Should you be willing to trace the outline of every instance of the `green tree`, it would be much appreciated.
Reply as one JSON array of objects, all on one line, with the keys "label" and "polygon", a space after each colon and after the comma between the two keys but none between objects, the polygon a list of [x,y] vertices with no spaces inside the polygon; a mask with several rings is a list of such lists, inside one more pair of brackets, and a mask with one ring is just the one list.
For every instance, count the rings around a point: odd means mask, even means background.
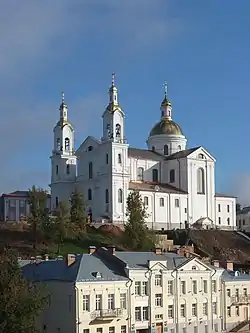
[{"label": "green tree", "polygon": [[71,226],[75,233],[75,235],[80,236],[86,233],[87,218],[86,213],[86,206],[82,193],[77,190],[74,190],[71,195],[70,200],[70,218]]},{"label": "green tree", "polygon": [[70,224],[70,220],[69,209],[67,202],[61,202],[60,201],[58,207],[55,212],[55,216],[53,222],[54,236],[57,246],[57,252],[59,255],[61,248],[62,244],[63,244],[65,239],[71,235],[72,229]]},{"label": "green tree", "polygon": [[49,210],[47,207],[47,192],[44,190],[40,188],[36,188],[35,186],[31,186],[33,187],[29,190],[28,197],[30,209],[30,214],[28,218],[28,222],[30,223],[32,230],[34,242],[33,246],[36,248],[41,236],[44,236],[46,229],[47,225],[49,222]]},{"label": "green tree", "polygon": [[128,195],[127,202],[127,212],[128,220],[125,225],[124,238],[126,245],[132,249],[137,250],[148,250],[152,248],[155,244],[155,236],[153,230],[148,230],[145,220],[148,215],[147,213],[141,197],[139,191],[135,190]]},{"label": "green tree", "polygon": [[0,333],[33,333],[36,331],[35,324],[36,318],[45,307],[48,296],[42,287],[29,282],[22,277],[21,270],[16,257],[12,251],[8,250],[4,250],[0,255]]}]

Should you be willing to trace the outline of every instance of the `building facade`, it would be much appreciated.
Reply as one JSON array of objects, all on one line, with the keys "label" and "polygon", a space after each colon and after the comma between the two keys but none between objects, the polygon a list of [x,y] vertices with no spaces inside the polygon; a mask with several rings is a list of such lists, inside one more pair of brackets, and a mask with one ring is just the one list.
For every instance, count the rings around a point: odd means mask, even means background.
[{"label": "building facade", "polygon": [[[29,200],[29,192],[27,191],[14,191],[14,192],[6,194],[2,194],[0,197],[0,221],[3,222],[18,222],[22,220],[26,220],[28,216],[30,211]],[[47,205],[48,209],[51,210],[51,196],[52,195],[48,194]]]},{"label": "building facade", "polygon": [[236,221],[237,228],[242,231],[249,232],[250,232],[250,207],[248,206],[241,209],[237,212]]},{"label": "building facade", "polygon": [[187,258],[174,253],[165,253],[158,249],[153,252],[117,252],[114,247],[97,249],[90,247],[89,254],[77,255],[68,255],[67,259],[48,260],[21,261],[24,276],[29,280],[46,283],[50,296],[49,304],[39,319],[39,327],[45,333],[59,332],[64,333],[72,332],[97,333],[199,333],[228,332],[232,329],[243,328],[249,322],[250,290],[250,276],[218,267],[217,263],[209,265],[196,258]]},{"label": "building facade", "polygon": [[183,228],[194,225],[200,227],[211,228],[234,229],[236,224],[236,201],[234,197],[215,193],[215,158],[202,146],[187,149],[187,140],[180,126],[174,122],[171,103],[168,98],[166,92],[160,107],[161,116],[159,121],[151,130],[147,139],[147,149],[130,148],[126,138],[125,125],[125,114],[118,101],[118,90],[115,85],[114,76],[109,91],[109,103],[102,116],[103,128],[100,140],[89,135],[76,151],[74,145],[74,129],[68,119],[68,109],[63,96],[60,108],[60,118],[54,129],[54,139],[51,160],[51,181],[52,207],[56,207],[60,201],[69,199],[71,193],[76,188],[82,192],[89,206],[89,212],[94,222],[108,221],[113,223],[122,224],[126,221],[126,199],[130,191],[137,189],[142,196],[148,215],[147,222],[149,227],[160,230]]}]

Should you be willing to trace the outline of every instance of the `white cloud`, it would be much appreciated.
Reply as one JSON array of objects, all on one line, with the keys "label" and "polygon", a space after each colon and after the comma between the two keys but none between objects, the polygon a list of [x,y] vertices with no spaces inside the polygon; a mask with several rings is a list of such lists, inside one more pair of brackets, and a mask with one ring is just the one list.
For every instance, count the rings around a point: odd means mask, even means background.
[{"label": "white cloud", "polygon": [[[161,13],[166,0],[69,0],[45,0],[41,1],[27,0],[0,0],[0,88],[1,112],[0,130],[1,136],[4,140],[0,147],[0,155],[4,157],[4,162],[1,166],[1,185],[0,192],[15,188],[15,184],[19,187],[25,187],[37,183],[48,175],[46,163],[48,156],[43,156],[44,164],[37,165],[36,158],[40,161],[42,157],[40,151],[47,147],[50,153],[52,137],[52,128],[56,119],[59,100],[56,95],[53,99],[47,96],[46,85],[42,101],[41,92],[36,91],[36,84],[42,78],[46,77],[51,86],[55,85],[54,91],[58,91],[63,88],[56,81],[56,73],[69,63],[86,60],[78,58],[78,51],[79,47],[88,49],[93,46],[98,49],[99,45],[105,45],[105,54],[127,57],[128,53],[134,55],[149,51],[166,42],[171,34],[178,30],[179,22]],[[69,110],[72,121],[76,126],[77,135],[83,138],[92,131],[97,134],[100,128],[100,118],[107,98],[105,88],[102,93],[96,92],[83,96],[76,96],[69,103]],[[102,57],[102,50],[100,50],[100,60]],[[104,68],[106,61],[102,59]]]}]

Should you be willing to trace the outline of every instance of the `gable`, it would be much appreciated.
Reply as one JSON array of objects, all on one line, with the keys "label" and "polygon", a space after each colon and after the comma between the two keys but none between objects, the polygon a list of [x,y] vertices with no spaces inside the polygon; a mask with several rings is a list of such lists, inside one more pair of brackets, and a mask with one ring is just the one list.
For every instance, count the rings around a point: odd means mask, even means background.
[{"label": "gable", "polygon": [[88,136],[83,142],[77,150],[76,153],[77,157],[80,153],[88,151],[88,147],[93,147],[93,149],[98,147],[101,143],[100,141],[95,138],[91,136]]},{"label": "gable", "polygon": [[194,151],[190,154],[189,154],[188,158],[191,159],[197,159],[211,161],[216,162],[216,160],[205,148],[201,147],[200,147]]},{"label": "gable", "polygon": [[148,262],[148,266],[150,270],[154,271],[158,271],[163,269],[166,270],[167,268],[167,261],[151,261],[151,260]]},{"label": "gable", "polygon": [[193,258],[187,261],[183,264],[178,267],[177,268],[178,271],[193,271],[191,272],[211,271],[211,268],[207,265],[198,259],[197,258]]}]

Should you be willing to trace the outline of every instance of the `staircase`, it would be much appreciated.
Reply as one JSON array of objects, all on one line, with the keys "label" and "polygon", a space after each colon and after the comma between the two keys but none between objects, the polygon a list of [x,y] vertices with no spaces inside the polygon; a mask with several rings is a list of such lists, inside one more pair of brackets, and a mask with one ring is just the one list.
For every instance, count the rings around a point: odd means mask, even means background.
[{"label": "staircase", "polygon": [[249,325],[250,327],[250,319],[246,319],[248,320],[245,320],[241,322],[231,329],[229,332],[238,332],[247,325]]}]

